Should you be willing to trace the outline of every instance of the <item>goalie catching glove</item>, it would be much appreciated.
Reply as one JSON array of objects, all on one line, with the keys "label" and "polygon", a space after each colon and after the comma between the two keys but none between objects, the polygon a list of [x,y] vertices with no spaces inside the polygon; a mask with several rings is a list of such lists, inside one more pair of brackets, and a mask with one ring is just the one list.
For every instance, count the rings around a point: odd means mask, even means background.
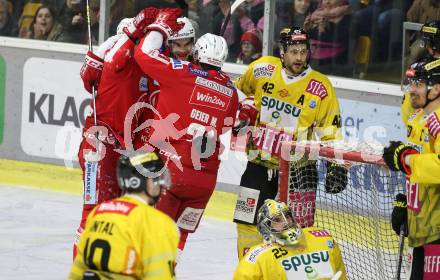
[{"label": "goalie catching glove", "polygon": [[388,147],[384,148],[383,158],[386,164],[391,170],[396,171],[401,171],[407,174],[411,174],[410,167],[405,164],[405,156],[418,153],[414,148],[399,141],[391,141]]},{"label": "goalie catching glove", "polygon": [[334,194],[342,192],[346,187],[348,179],[347,174],[347,169],[335,163],[329,162],[327,162],[327,170],[325,188],[326,192]]},{"label": "goalie catching glove", "polygon": [[406,195],[401,193],[400,193],[398,194],[397,194],[394,202],[393,203],[393,208],[391,216],[391,222],[393,230],[395,231],[397,235],[400,235],[401,230],[403,230],[405,236],[408,236],[407,206],[407,202]]}]

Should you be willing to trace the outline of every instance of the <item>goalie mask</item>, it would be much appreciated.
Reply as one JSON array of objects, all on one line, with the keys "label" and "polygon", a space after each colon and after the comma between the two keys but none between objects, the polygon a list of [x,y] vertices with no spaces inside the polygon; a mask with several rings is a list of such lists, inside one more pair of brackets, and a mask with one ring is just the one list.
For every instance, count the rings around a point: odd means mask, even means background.
[{"label": "goalie mask", "polygon": [[117,165],[117,177],[119,186],[123,192],[136,193],[144,192],[151,198],[154,204],[158,201],[163,188],[169,189],[170,185],[170,177],[168,171],[163,162],[156,153],[153,152],[147,153],[134,152],[128,155],[122,155],[119,159]]},{"label": "goalie mask", "polygon": [[297,224],[294,219],[291,209],[283,202],[278,202],[274,200],[267,199],[258,211],[257,222],[257,228],[263,238],[266,242],[275,242],[283,246],[291,246],[300,242],[300,238],[302,234],[301,228]]}]

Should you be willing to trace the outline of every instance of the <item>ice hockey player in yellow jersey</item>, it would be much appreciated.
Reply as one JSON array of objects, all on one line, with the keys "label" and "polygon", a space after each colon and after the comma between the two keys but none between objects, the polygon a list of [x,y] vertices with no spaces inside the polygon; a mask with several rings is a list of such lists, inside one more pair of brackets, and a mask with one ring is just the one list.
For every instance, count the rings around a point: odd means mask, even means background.
[{"label": "ice hockey player in yellow jersey", "polygon": [[[422,46],[428,58],[433,58],[440,59],[440,20],[432,20],[425,23],[420,29],[419,34],[421,38]],[[407,91],[405,91],[401,107],[401,114],[402,120],[405,125],[408,119],[412,114],[415,110],[419,109],[416,104],[411,101],[410,93]]]},{"label": "ice hockey player in yellow jersey", "polygon": [[[439,266],[432,262],[440,257],[440,189],[439,170],[434,171],[435,166],[439,166],[437,154],[440,154],[440,122],[438,116],[440,116],[440,59],[431,58],[418,61],[410,66],[406,73],[409,90],[412,100],[416,104],[418,109],[407,119],[407,145],[400,142],[393,142],[384,149],[384,159],[390,169],[404,172],[408,175],[406,185],[406,197],[400,194],[395,198],[399,203],[395,204],[392,215],[392,221],[393,229],[398,233],[402,230],[408,234],[408,245],[413,248],[412,255],[411,279],[440,279],[440,271]],[[437,175],[437,182],[426,182],[434,180]],[[425,161],[416,160],[422,156]],[[402,207],[406,205],[406,209]]]},{"label": "ice hockey player in yellow jersey", "polygon": [[166,215],[151,206],[157,202],[164,187],[168,188],[170,184],[168,172],[161,159],[154,153],[135,153],[129,156],[121,155],[117,167],[117,176],[119,185],[125,194],[118,198],[97,205],[87,218],[86,227],[80,238],[77,255],[72,266],[69,279],[74,280],[91,279],[143,279],[156,280],[175,279],[174,267],[176,259],[179,236],[178,230],[174,222]]},{"label": "ice hockey player in yellow jersey", "polygon": [[[248,163],[240,182],[240,188],[233,221],[237,223],[238,245],[238,255],[240,259],[250,246],[261,243],[261,238],[255,228],[257,211],[265,200],[275,198],[278,190],[278,178],[279,154],[282,141],[299,140],[333,140],[341,137],[340,132],[341,119],[338,100],[332,85],[326,76],[312,69],[308,64],[310,52],[310,45],[308,33],[299,27],[284,28],[280,34],[280,57],[265,56],[250,64],[243,75],[236,82],[236,87],[248,97],[243,103],[238,116],[240,124],[233,128],[233,133],[240,135],[247,134],[250,129],[251,135],[247,143]],[[296,203],[307,205],[311,204],[315,197],[318,177],[314,161],[305,161],[301,168],[310,173],[306,184],[299,184],[293,187],[291,192],[301,192],[301,196],[293,194],[291,196],[310,198]],[[327,168],[327,177],[326,191],[330,193],[337,193],[344,190],[347,182],[347,170],[335,164],[328,163]],[[313,225],[315,208],[305,215],[300,211],[293,214],[302,227]]]},{"label": "ice hockey player in yellow jersey", "polygon": [[312,227],[301,229],[294,220],[291,210],[286,204],[269,199],[264,202],[257,215],[257,227],[265,242],[256,246],[252,247],[239,263],[234,275],[234,280],[304,280],[310,279],[321,280],[326,280],[347,279],[345,268],[339,247],[328,231],[323,229]]}]

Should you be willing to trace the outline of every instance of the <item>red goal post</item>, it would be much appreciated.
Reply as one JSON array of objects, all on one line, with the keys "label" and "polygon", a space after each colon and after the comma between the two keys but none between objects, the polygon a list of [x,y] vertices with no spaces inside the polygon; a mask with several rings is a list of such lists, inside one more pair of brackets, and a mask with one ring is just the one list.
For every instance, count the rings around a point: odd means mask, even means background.
[{"label": "red goal post", "polygon": [[[287,203],[292,207],[296,220],[302,227],[317,226],[329,230],[338,242],[341,248],[349,279],[395,279],[397,268],[399,237],[391,230],[390,216],[395,195],[405,190],[405,179],[402,173],[390,171],[385,165],[382,157],[383,147],[379,144],[336,141],[324,142],[308,141],[306,142],[283,142],[279,156],[280,161],[279,186],[279,200]],[[335,163],[347,170],[347,182],[345,190],[335,194],[326,192],[326,184],[331,184],[334,178],[327,175],[327,162]]]}]

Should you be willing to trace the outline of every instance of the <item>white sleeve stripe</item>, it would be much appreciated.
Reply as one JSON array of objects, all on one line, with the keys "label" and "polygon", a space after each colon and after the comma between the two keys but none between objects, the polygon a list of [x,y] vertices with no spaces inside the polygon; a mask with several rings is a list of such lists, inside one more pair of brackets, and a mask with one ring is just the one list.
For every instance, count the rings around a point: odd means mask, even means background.
[{"label": "white sleeve stripe", "polygon": [[143,42],[141,49],[143,53],[147,54],[151,51],[153,50],[157,50],[161,47],[163,42],[163,38],[162,34],[156,31],[151,31],[150,34],[149,32]]},{"label": "white sleeve stripe", "polygon": [[111,61],[117,50],[119,50],[123,44],[129,40],[128,36],[126,36],[125,34],[121,36],[116,43],[111,49],[105,56],[104,60],[107,62]]},{"label": "white sleeve stripe", "polygon": [[106,54],[115,44],[121,36],[122,35],[116,35],[109,38],[103,43],[100,45],[96,54],[96,55],[102,59],[104,59]]}]

